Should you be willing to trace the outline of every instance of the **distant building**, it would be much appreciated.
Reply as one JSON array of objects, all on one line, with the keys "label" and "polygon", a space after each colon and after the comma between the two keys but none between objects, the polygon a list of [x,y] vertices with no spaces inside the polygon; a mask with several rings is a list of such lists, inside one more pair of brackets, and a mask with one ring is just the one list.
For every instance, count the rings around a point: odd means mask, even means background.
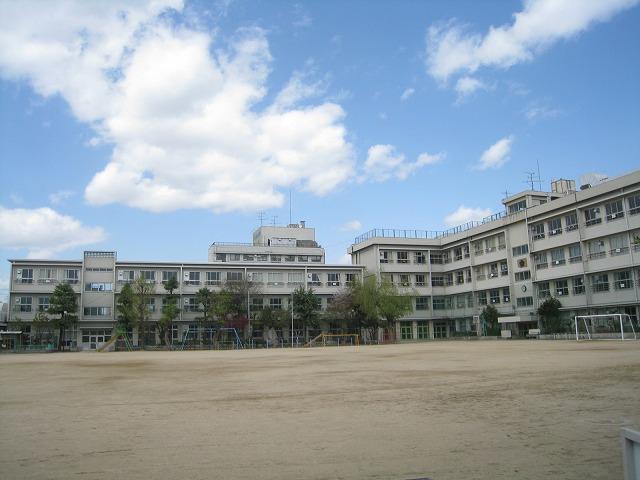
[{"label": "distant building", "polygon": [[553,181],[551,192],[525,191],[504,199],[505,211],[478,222],[473,222],[444,231],[375,229],[360,235],[349,249],[354,264],[363,265],[370,274],[392,282],[403,292],[413,296],[413,312],[396,323],[398,337],[404,340],[418,340],[468,334],[479,330],[478,316],[486,305],[494,305],[502,316],[502,328],[511,330],[514,335],[523,335],[531,328],[538,328],[537,306],[552,295],[561,301],[566,316],[581,314],[626,313],[637,319],[640,305],[640,170],[627,175],[608,179],[601,175],[577,192],[572,180]]}]

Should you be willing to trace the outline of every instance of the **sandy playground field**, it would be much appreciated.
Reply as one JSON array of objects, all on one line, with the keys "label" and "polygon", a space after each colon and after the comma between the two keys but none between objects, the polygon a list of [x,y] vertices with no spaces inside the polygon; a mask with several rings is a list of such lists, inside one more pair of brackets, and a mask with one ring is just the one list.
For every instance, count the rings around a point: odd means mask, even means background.
[{"label": "sandy playground field", "polygon": [[620,426],[640,427],[640,342],[563,342],[559,341],[463,342],[450,341],[403,345],[282,350],[40,354],[0,355],[0,479],[99,479],[107,478],[182,479],[460,479],[621,479]]}]

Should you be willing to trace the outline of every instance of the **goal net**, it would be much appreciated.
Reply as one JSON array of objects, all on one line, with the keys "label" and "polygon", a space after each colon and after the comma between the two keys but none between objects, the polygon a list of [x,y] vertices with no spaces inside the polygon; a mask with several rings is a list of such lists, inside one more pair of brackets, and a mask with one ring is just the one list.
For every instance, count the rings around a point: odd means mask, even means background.
[{"label": "goal net", "polygon": [[600,315],[586,315],[574,317],[574,324],[576,340],[611,339],[629,340],[638,338],[637,334],[638,328],[635,324],[631,316],[627,314],[602,314]]},{"label": "goal net", "polygon": [[330,334],[322,333],[308,342],[305,346],[309,347],[328,346],[359,346],[359,334]]}]

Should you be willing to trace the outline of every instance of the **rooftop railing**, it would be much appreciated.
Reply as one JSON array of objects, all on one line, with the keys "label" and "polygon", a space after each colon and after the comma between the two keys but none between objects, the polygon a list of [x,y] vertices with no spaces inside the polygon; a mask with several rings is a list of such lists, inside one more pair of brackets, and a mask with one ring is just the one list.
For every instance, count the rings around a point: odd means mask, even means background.
[{"label": "rooftop railing", "polygon": [[441,231],[398,229],[393,229],[375,228],[360,235],[355,238],[354,244],[362,243],[371,238],[385,238],[428,239],[438,239],[466,231],[475,227],[501,219],[509,215],[504,212],[500,212],[486,217],[479,221],[472,221]]}]

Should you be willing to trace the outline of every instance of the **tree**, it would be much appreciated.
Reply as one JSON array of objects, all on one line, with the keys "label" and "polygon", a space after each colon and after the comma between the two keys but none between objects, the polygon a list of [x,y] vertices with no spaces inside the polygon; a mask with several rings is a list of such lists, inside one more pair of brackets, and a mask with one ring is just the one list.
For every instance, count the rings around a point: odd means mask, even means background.
[{"label": "tree", "polygon": [[302,285],[294,290],[292,297],[294,318],[299,320],[302,328],[304,328],[306,337],[308,328],[317,328],[319,324],[320,300],[315,294],[312,288],[305,289]]},{"label": "tree", "polygon": [[36,314],[31,324],[35,343],[40,344],[51,341],[53,336],[54,327],[53,323],[46,313],[41,311]]},{"label": "tree", "polygon": [[135,298],[133,290],[130,284],[126,283],[122,288],[118,296],[116,308],[118,313],[117,318],[118,326],[126,331],[127,330],[132,329],[135,324],[136,318]]},{"label": "tree", "polygon": [[564,333],[567,327],[562,322],[560,309],[562,305],[560,301],[556,298],[552,297],[544,301],[538,308],[537,312],[541,319],[543,333]]},{"label": "tree", "polygon": [[411,298],[406,295],[401,295],[393,284],[389,282],[384,281],[378,285],[377,292],[377,308],[380,316],[385,320],[386,327],[390,332],[393,337],[395,334],[395,324],[396,320],[412,311],[413,308]]},{"label": "tree", "polygon": [[480,316],[480,318],[486,326],[486,334],[493,336],[499,334],[498,329],[498,312],[496,308],[492,305],[487,305],[483,310]]},{"label": "tree", "polygon": [[48,312],[53,315],[59,315],[59,317],[53,319],[54,326],[58,331],[58,349],[61,350],[63,346],[63,341],[67,329],[77,324],[77,311],[78,307],[76,294],[69,283],[63,282],[56,286],[50,298],[50,306]]},{"label": "tree", "polygon": [[202,316],[196,318],[203,329],[210,332],[217,326],[219,326],[219,322],[216,321],[214,315],[215,311],[216,294],[205,287],[199,290],[196,294],[196,298],[199,305]]},{"label": "tree", "polygon": [[178,288],[178,283],[176,277],[172,277],[163,284],[164,288],[168,295],[167,295],[165,303],[162,308],[162,314],[159,322],[158,322],[160,341],[165,345],[171,345],[171,333],[173,329],[173,322],[180,314],[177,295],[175,295],[174,290]]},{"label": "tree", "polygon": [[249,299],[253,296],[261,294],[258,286],[249,280],[244,279],[236,281],[227,281],[214,296],[214,311],[219,320],[226,326],[232,326],[238,328],[243,328],[248,322],[248,311]]},{"label": "tree", "polygon": [[149,324],[150,311],[149,308],[149,302],[156,286],[147,282],[141,275],[132,283],[132,288],[134,295],[134,302],[135,322],[138,328],[139,344],[143,345],[148,342],[147,336],[150,336],[151,332]]},{"label": "tree", "polygon": [[258,313],[255,317],[256,327],[263,329],[263,337],[265,337],[267,333],[273,329],[280,339],[283,327],[287,324],[287,316],[284,310],[265,308]]}]

